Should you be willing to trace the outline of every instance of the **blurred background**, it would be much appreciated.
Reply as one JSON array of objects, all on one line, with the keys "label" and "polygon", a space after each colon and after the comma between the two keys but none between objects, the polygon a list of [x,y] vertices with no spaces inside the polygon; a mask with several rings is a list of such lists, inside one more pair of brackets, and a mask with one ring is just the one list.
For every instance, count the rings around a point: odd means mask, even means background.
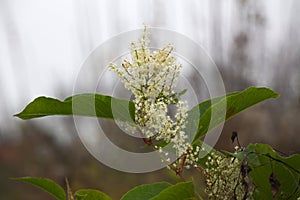
[{"label": "blurred background", "polygon": [[[0,0],[0,6],[0,189],[0,199],[53,199],[44,193],[28,185],[9,180],[9,177],[32,176],[52,178],[64,186],[64,178],[68,177],[73,189],[86,188],[100,189],[117,199],[129,189],[138,184],[164,180],[174,182],[179,180],[166,170],[143,174],[130,174],[119,172],[104,166],[90,155],[79,140],[71,117],[49,117],[27,121],[22,121],[12,116],[20,111],[33,99],[42,95],[63,99],[72,94],[74,82],[84,60],[94,48],[106,40],[122,32],[142,28],[142,24],[174,30],[192,39],[202,46],[214,60],[222,74],[227,92],[242,90],[251,85],[270,87],[281,94],[281,98],[269,100],[243,112],[226,124],[216,148],[232,150],[230,138],[232,131],[238,131],[240,143],[245,146],[249,143],[264,142],[287,154],[300,153],[300,141],[298,137],[300,129],[300,0],[264,0],[226,0],[222,1],[212,0],[162,0],[105,0],[79,1],[63,0],[42,1]],[[105,125],[113,132],[118,132],[112,122],[106,120]],[[113,140],[118,141],[119,135]]]}]

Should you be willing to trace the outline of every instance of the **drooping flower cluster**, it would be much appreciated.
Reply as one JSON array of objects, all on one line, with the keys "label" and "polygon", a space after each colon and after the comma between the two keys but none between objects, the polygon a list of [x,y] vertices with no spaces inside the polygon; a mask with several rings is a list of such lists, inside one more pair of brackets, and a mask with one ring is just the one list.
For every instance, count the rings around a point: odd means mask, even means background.
[{"label": "drooping flower cluster", "polygon": [[[173,47],[168,45],[156,51],[151,51],[148,47],[149,41],[149,34],[145,29],[138,41],[132,43],[130,48],[131,54],[131,60],[125,59],[120,67],[112,63],[109,68],[118,75],[127,89],[128,89],[134,94],[135,114],[135,123],[138,125],[140,134],[149,140],[161,141],[172,144],[173,147],[176,151],[176,156],[179,157],[185,156],[188,164],[193,162],[189,160],[197,156],[188,155],[192,147],[187,141],[187,136],[184,131],[187,115],[187,102],[180,100],[180,95],[174,91],[174,87],[176,86],[182,65],[177,63],[176,58],[172,55]],[[170,105],[174,105],[176,112],[174,116],[169,115],[169,111]],[[152,145],[156,148],[161,150],[159,146]]]},{"label": "drooping flower cluster", "polygon": [[209,199],[222,199],[226,200],[237,199],[252,199],[253,186],[248,175],[250,171],[250,167],[244,162],[234,157],[229,156],[227,157],[222,156],[215,152],[211,152],[207,158],[205,173],[206,177],[206,182],[207,186],[205,190],[207,194]]}]

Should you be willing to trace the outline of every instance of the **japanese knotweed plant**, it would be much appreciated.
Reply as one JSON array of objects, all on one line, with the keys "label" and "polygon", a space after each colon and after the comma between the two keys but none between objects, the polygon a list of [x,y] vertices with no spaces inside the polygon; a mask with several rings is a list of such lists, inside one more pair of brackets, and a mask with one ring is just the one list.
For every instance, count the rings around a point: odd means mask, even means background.
[{"label": "japanese knotweed plant", "polygon": [[[148,47],[150,40],[149,32],[145,28],[140,38],[136,41],[131,43],[130,48],[131,58],[125,59],[119,67],[112,62],[108,68],[117,74],[126,88],[132,92],[134,100],[130,101],[100,94],[78,94],[67,98],[63,101],[47,97],[39,97],[26,106],[24,110],[15,116],[25,120],[52,115],[70,115],[85,116],[117,120],[127,125],[129,129],[140,135],[144,143],[158,151],[161,155],[162,160],[168,164],[167,168],[172,170],[183,179],[183,168],[196,168],[206,176],[206,189],[202,193],[202,197],[195,191],[193,181],[184,181],[174,185],[164,182],[138,186],[127,192],[121,199],[125,200],[136,199],[146,200],[153,199],[200,199],[204,198],[213,199],[297,199],[300,195],[300,154],[283,157],[266,144],[251,144],[244,148],[239,145],[233,153],[216,151],[200,140],[211,130],[247,108],[265,100],[278,97],[277,93],[268,88],[249,87],[243,91],[228,94],[201,102],[189,110],[187,101],[180,100],[185,91],[177,92],[175,90],[182,66],[177,60],[173,53],[174,47],[169,45],[153,51]],[[59,200],[72,199],[96,200],[111,199],[108,195],[96,190],[79,190],[73,194],[67,182],[67,191],[49,179],[41,178],[24,177],[16,179],[32,184],[45,190]],[[224,102],[226,106],[226,116],[215,121],[211,117],[212,110],[224,110]],[[170,145],[175,153],[177,159],[171,160],[168,153],[163,150],[166,145]],[[175,115],[169,115],[169,107],[174,107]],[[208,154],[204,157],[199,157],[199,152],[203,151]],[[189,133],[196,130],[193,138],[188,138]],[[133,120],[129,121],[125,116],[128,112]],[[112,102],[119,108],[113,111]]]},{"label": "japanese knotweed plant", "polygon": [[[134,96],[133,102],[135,107],[135,122],[138,130],[147,144],[151,145],[160,152],[165,154],[167,163],[171,161],[168,157],[168,152],[163,152],[162,148],[156,145],[155,142],[162,141],[165,143],[171,143],[176,155],[179,159],[172,163],[172,168],[175,168],[179,174],[181,168],[185,165],[197,165],[197,159],[194,155],[199,154],[199,147],[197,146],[193,149],[192,145],[187,140],[187,135],[184,130],[186,126],[186,121],[188,114],[188,109],[187,102],[180,99],[183,92],[177,93],[174,90],[177,83],[182,65],[176,61],[176,57],[172,55],[173,48],[171,45],[167,45],[161,49],[151,52],[148,47],[149,43],[149,34],[145,29],[138,41],[132,42],[130,47],[131,55],[131,62],[125,58],[121,68],[111,62],[110,69],[116,73],[122,81],[127,89],[131,91]],[[173,119],[168,113],[170,104],[176,106],[176,112]]]}]

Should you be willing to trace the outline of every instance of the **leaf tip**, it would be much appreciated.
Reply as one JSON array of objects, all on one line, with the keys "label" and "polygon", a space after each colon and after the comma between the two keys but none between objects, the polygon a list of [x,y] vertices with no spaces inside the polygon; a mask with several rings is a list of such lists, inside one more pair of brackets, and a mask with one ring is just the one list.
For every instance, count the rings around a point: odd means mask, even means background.
[{"label": "leaf tip", "polygon": [[21,114],[22,113],[16,113],[18,114],[14,114],[13,117],[17,117],[21,119],[22,119]]},{"label": "leaf tip", "polygon": [[13,115],[13,117],[16,117],[20,119],[25,120],[30,119],[30,118],[25,116],[24,114],[23,116],[23,111],[19,113]]},{"label": "leaf tip", "polygon": [[280,96],[280,94],[276,92],[275,93],[273,90],[274,94],[273,98],[279,98]]}]

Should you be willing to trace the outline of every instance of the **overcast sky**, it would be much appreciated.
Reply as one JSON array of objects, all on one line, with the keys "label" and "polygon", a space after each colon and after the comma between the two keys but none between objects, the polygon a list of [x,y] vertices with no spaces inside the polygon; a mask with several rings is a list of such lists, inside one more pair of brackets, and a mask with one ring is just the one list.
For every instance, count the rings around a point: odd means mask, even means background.
[{"label": "overcast sky", "polygon": [[[300,50],[286,47],[294,42],[294,46],[299,46],[299,24],[300,1],[294,0],[285,0],[245,1],[246,5],[241,12],[240,1],[226,0],[222,1],[200,0],[189,0],[185,1],[179,0],[94,0],[90,1],[54,0],[49,1],[45,0],[40,1],[30,0],[25,1],[17,0],[0,0],[0,90],[1,94],[0,105],[0,126],[2,130],[13,126],[16,121],[11,116],[22,109],[26,104],[38,96],[43,95],[63,98],[66,95],[71,95],[76,76],[84,60],[92,50],[109,38],[122,32],[142,28],[143,23],[153,26],[173,30],[183,34],[194,40],[205,48],[217,62],[227,63],[230,58],[229,52],[234,41],[234,36],[241,31],[246,31],[252,34],[251,43],[247,48],[252,68],[249,69],[251,78],[258,85],[272,86],[273,73],[277,70],[278,66],[274,64],[274,59],[283,48],[291,56],[300,56],[291,54]],[[262,20],[263,29],[251,22],[252,18],[256,20]],[[291,73],[290,78],[296,81],[300,74]],[[256,13],[262,13],[262,19]],[[219,46],[215,45],[218,40]]]}]

